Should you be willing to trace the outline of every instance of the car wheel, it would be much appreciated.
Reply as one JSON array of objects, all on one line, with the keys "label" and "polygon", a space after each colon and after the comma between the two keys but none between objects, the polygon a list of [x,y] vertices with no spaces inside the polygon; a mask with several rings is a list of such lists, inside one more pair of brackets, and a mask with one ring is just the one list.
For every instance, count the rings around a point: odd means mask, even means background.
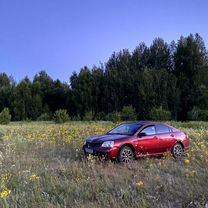
[{"label": "car wheel", "polygon": [[127,163],[131,162],[134,158],[134,154],[132,148],[128,147],[129,146],[124,146],[124,148],[123,146],[119,152],[118,158],[119,162]]},{"label": "car wheel", "polygon": [[184,152],[183,146],[179,143],[177,143],[173,146],[172,153],[173,157],[177,158],[181,158],[183,156]]}]

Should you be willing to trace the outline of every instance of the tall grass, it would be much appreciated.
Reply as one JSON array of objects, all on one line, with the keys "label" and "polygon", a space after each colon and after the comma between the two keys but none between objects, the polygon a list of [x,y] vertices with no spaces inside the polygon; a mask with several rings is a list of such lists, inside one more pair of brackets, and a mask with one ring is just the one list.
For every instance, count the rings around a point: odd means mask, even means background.
[{"label": "tall grass", "polygon": [[123,165],[106,161],[102,162],[92,158],[85,159],[82,150],[84,139],[90,136],[102,134],[112,128],[114,124],[107,122],[71,122],[60,125],[56,125],[49,122],[39,122],[23,123],[12,123],[7,126],[0,126],[0,207],[92,207],[198,207],[204,207],[208,200],[208,123],[204,122],[196,122],[184,123],[170,122],[168,123],[189,133],[192,140],[192,148],[185,159],[176,160],[169,156],[158,159],[159,158],[140,159],[128,165]]}]

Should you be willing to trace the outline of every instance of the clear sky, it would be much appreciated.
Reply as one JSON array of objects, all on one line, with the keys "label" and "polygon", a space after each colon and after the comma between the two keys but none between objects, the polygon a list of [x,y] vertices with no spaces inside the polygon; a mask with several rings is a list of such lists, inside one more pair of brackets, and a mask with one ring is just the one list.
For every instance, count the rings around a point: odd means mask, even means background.
[{"label": "clear sky", "polygon": [[91,68],[94,64],[98,66],[100,62],[106,62],[112,53],[121,49],[128,48],[131,52],[142,40],[149,46],[155,37],[161,37],[168,42],[178,39],[181,35],[186,36],[192,33],[198,32],[203,38],[208,47],[208,0],[0,0],[0,72],[5,72],[9,75],[13,75],[16,80],[18,81],[27,75],[31,78],[41,70],[45,70],[54,79],[58,78],[63,81],[68,81],[72,71],[79,71],[85,64]]}]

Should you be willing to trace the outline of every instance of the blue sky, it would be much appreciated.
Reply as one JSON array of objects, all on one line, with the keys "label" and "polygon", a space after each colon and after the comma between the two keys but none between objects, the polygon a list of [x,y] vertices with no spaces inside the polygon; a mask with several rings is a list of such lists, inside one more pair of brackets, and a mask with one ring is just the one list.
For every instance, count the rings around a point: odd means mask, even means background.
[{"label": "blue sky", "polygon": [[9,75],[13,75],[17,82],[27,75],[31,78],[41,70],[45,70],[54,80],[58,78],[63,81],[68,81],[73,71],[78,71],[85,65],[91,67],[107,61],[112,52],[127,48],[131,51],[143,40],[147,45],[151,44],[152,40],[157,37],[161,37],[168,42],[178,39],[181,35],[186,36],[189,34],[198,32],[203,38],[208,47],[208,2],[205,0],[143,0],[0,0],[0,72],[5,72]]}]

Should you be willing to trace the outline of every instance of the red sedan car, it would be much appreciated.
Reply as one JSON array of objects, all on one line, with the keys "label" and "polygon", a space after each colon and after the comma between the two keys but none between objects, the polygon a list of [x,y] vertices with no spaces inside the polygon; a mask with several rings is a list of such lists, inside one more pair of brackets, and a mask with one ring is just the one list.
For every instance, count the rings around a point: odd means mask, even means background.
[{"label": "red sedan car", "polygon": [[99,155],[97,156],[103,155],[113,160],[118,160],[118,161],[127,163],[136,158],[147,156],[157,156],[162,155],[165,153],[171,153],[175,158],[179,158],[183,156],[184,152],[189,149],[190,145],[190,140],[187,134],[175,128],[168,125],[156,122],[144,121],[138,122],[123,124],[110,131],[104,135],[90,138],[87,139],[85,144],[83,147],[85,154]]}]

